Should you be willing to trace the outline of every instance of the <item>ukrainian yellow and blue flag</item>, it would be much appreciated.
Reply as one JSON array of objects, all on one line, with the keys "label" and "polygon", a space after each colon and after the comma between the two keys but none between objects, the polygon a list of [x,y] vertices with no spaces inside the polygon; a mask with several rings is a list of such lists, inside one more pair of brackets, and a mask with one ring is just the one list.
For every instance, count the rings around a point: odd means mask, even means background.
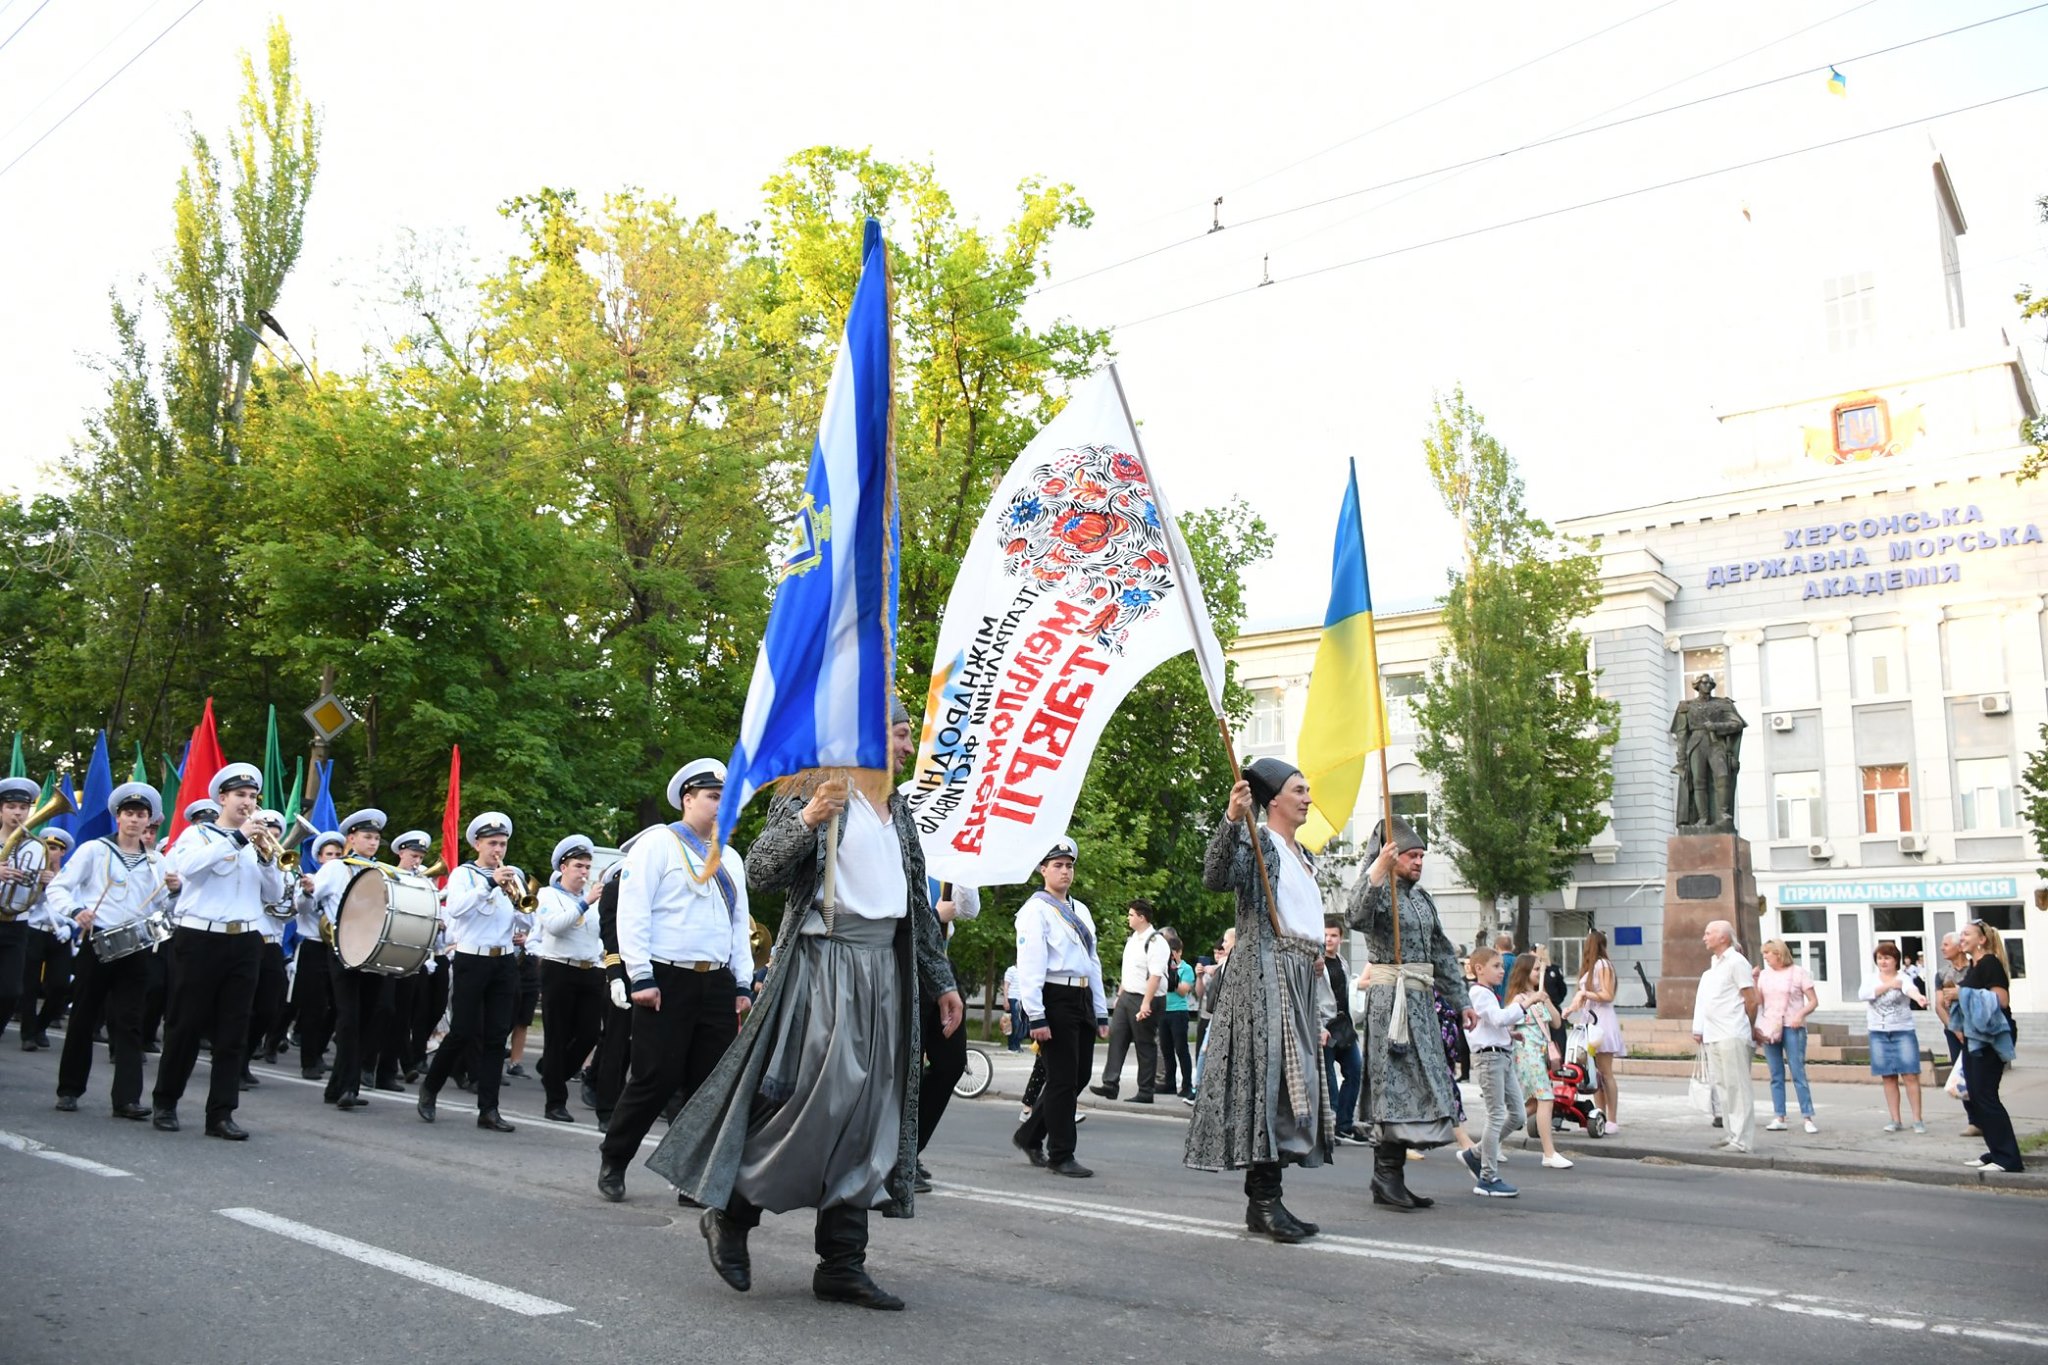
[{"label": "ukrainian yellow and blue flag", "polygon": [[1380,682],[1355,463],[1337,525],[1330,597],[1312,672],[1296,760],[1311,789],[1312,810],[1296,838],[1311,851],[1319,851],[1350,820],[1362,785],[1366,756],[1388,745],[1388,728]]}]

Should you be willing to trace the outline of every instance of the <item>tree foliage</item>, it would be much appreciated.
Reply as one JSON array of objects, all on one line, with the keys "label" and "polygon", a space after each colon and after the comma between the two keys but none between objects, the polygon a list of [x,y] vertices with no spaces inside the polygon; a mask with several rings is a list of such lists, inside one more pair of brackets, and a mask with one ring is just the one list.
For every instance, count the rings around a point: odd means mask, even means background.
[{"label": "tree foliage", "polygon": [[[2017,480],[2024,482],[2038,477],[2048,469],[2048,418],[2038,416],[2028,420],[2024,435],[2035,447],[2023,461]],[[2030,287],[2023,287],[2015,294],[2023,319],[2048,319],[2048,293],[2038,293]],[[2048,225],[2048,196],[2044,196],[2036,202],[2040,221]]]},{"label": "tree foliage", "polygon": [[1423,442],[1432,479],[1461,530],[1466,555],[1442,600],[1445,643],[1416,706],[1419,761],[1439,780],[1438,820],[1459,875],[1490,913],[1502,898],[1514,899],[1516,944],[1526,946],[1531,898],[1566,882],[1576,859],[1609,817],[1600,809],[1612,794],[1611,754],[1619,706],[1598,694],[1585,636],[1573,625],[1598,603],[1598,566],[1583,545],[1557,535],[1527,511],[1515,464],[1459,389],[1436,400],[1434,424]]},{"label": "tree foliage", "polygon": [[[2048,724],[2044,724],[2037,737],[2041,742],[2041,747],[2028,756],[2021,777],[2022,792],[2021,811],[2024,820],[2031,829],[2036,855],[2048,864]],[[2043,867],[2041,875],[2048,876],[2048,867]]]}]

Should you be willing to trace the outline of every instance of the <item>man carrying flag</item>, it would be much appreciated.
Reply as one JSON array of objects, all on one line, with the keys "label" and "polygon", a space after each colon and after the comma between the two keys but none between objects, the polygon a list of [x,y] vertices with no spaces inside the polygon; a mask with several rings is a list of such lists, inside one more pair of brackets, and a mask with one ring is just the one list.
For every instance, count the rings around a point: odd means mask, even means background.
[{"label": "man carrying flag", "polygon": [[648,1165],[706,1208],[700,1223],[715,1272],[737,1291],[751,1287],[748,1237],[763,1211],[816,1210],[814,1292],[819,1298],[890,1311],[904,1307],[864,1270],[870,1211],[912,1215],[918,1126],[921,997],[935,999],[946,1034],[959,1028],[962,1011],[907,806],[893,790],[895,770],[915,751],[909,716],[893,694],[898,525],[894,498],[888,272],[879,223],[865,226],[862,272],[830,386],[793,539],[782,570],[709,849],[721,846],[746,798],[770,780],[790,778],[746,859],[751,891],[785,896],[784,916],[759,1006],[749,1011],[739,1037],[683,1109]]}]

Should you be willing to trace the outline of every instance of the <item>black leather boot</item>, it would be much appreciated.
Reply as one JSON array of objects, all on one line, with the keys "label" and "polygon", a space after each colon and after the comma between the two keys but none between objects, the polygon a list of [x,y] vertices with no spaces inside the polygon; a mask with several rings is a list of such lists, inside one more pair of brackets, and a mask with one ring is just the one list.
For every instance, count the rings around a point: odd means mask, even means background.
[{"label": "black leather boot", "polygon": [[735,1290],[745,1292],[750,1289],[750,1257],[747,1244],[748,1228],[720,1209],[705,1209],[699,1221],[700,1231],[706,1242],[712,1267],[722,1280]]},{"label": "black leather boot", "polygon": [[1405,1144],[1383,1141],[1375,1148],[1374,1171],[1371,1186],[1374,1204],[1412,1212],[1421,1207],[1405,1186],[1405,1167],[1407,1159]]},{"label": "black leather boot", "polygon": [[1260,1163],[1246,1168],[1244,1190],[1247,1197],[1246,1225],[1248,1230],[1281,1243],[1297,1243],[1312,1235],[1314,1230],[1305,1226],[1285,1209],[1281,1201],[1281,1168],[1278,1163]]}]

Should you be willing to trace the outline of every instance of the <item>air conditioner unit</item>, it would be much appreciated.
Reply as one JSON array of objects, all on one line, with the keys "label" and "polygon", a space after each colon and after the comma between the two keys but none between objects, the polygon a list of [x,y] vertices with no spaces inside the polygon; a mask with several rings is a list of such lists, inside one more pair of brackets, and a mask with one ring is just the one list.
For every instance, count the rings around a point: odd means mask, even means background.
[{"label": "air conditioner unit", "polygon": [[1898,836],[1898,846],[1901,854],[1918,855],[1923,854],[1928,850],[1929,842],[1927,835],[1916,833],[1906,833]]},{"label": "air conditioner unit", "polygon": [[2011,709],[2011,694],[1998,693],[2000,694],[1986,694],[1979,697],[1980,714],[1991,716],[2008,714]]},{"label": "air conditioner unit", "polygon": [[1832,845],[1828,840],[1811,840],[1807,846],[1807,855],[1811,858],[1817,860],[1827,860],[1832,859],[1833,855]]},{"label": "air conditioner unit", "polygon": [[1788,732],[1793,730],[1795,725],[1795,718],[1793,714],[1788,712],[1779,712],[1770,714],[1769,723],[1772,730],[1778,732]]}]

